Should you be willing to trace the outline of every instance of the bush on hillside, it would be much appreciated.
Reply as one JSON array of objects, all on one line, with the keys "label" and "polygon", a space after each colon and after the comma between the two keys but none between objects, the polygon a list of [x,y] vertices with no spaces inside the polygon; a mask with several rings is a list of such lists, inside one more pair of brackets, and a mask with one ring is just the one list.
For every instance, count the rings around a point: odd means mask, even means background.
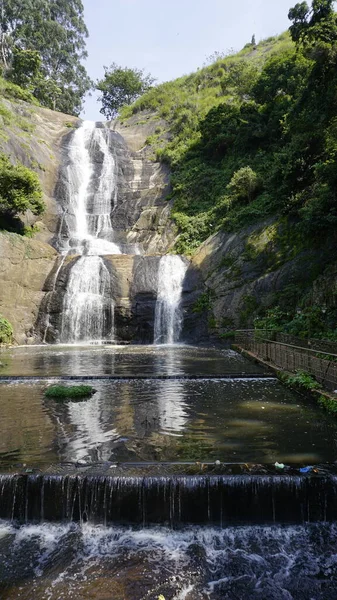
[{"label": "bush on hillside", "polygon": [[25,213],[28,209],[35,215],[41,214],[45,209],[42,193],[42,189],[37,174],[28,168],[21,164],[13,165],[10,161],[8,156],[0,153],[0,214],[11,217]]},{"label": "bush on hillside", "polygon": [[0,315],[0,344],[9,344],[12,342],[13,332],[13,328],[9,321]]}]

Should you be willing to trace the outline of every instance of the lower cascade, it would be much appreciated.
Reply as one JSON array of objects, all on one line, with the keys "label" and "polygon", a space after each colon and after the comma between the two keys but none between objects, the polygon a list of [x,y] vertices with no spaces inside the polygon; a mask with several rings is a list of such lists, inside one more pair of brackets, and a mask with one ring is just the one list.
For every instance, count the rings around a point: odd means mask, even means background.
[{"label": "lower cascade", "polygon": [[182,257],[175,255],[168,255],[161,258],[159,266],[158,281],[158,292],[155,313],[154,340],[154,344],[172,344],[178,342],[181,332],[183,318],[183,314],[181,306],[181,299],[184,279],[187,269],[187,264]]},{"label": "lower cascade", "polygon": [[110,275],[101,257],[97,256],[80,257],[71,271],[67,290],[64,300],[64,308],[61,337],[61,341],[70,342],[85,341],[107,339],[114,341],[114,306],[111,294],[111,288]]},{"label": "lower cascade", "polygon": [[189,524],[225,526],[239,524],[302,524],[308,522],[336,521],[337,517],[337,507],[335,501],[337,489],[337,480],[335,476],[312,477],[286,476],[146,476],[104,476],[2,475],[0,479],[0,518],[14,520],[22,523],[48,521],[67,521],[150,526],[156,524],[178,527]]}]

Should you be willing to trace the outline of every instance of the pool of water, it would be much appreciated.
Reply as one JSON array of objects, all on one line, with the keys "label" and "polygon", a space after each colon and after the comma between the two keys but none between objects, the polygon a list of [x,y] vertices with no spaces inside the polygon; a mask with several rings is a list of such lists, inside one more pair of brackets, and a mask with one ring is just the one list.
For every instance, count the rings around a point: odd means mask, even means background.
[{"label": "pool of water", "polygon": [[311,464],[336,461],[337,422],[309,401],[290,391],[274,379],[250,379],[206,380],[95,380],[90,382],[97,391],[89,400],[81,402],[59,402],[43,397],[47,382],[0,383],[1,410],[0,431],[0,470],[22,464],[44,468],[53,463],[82,461],[88,463],[109,461],[121,463],[153,461],[207,461],[265,463],[281,462]]},{"label": "pool of water", "polygon": [[232,350],[209,347],[205,348],[181,345],[174,346],[44,346],[22,347],[5,350],[0,353],[0,376],[33,376],[89,375],[94,376],[104,375],[131,376],[200,375],[208,376],[232,374],[263,374],[265,370]]},{"label": "pool of water", "polygon": [[28,525],[18,528],[10,524],[0,522],[0,597],[4,600],[82,600],[90,598],[96,600],[157,600],[163,596],[166,600],[263,600],[335,600],[337,583],[336,526],[327,524],[290,527],[232,527],[225,529],[194,527],[177,532],[164,528],[141,530],[86,525],[62,524]]}]

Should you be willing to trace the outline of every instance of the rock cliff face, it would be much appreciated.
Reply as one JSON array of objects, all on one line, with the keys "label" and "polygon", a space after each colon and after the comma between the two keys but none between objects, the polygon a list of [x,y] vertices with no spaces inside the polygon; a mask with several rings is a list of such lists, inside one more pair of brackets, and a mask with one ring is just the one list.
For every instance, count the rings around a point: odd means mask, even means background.
[{"label": "rock cliff face", "polygon": [[28,343],[37,340],[34,325],[38,316],[40,307],[45,295],[43,289],[46,278],[52,269],[57,255],[56,251],[50,246],[42,242],[31,240],[15,234],[7,233],[0,233],[0,313],[6,317],[12,324],[14,329],[14,341],[18,344]]},{"label": "rock cliff face", "polygon": [[118,224],[119,216],[123,222],[128,215],[128,242],[138,243],[143,246],[145,253],[165,253],[173,246],[177,233],[170,217],[172,203],[166,198],[170,192],[169,171],[164,165],[154,161],[151,148],[147,141],[161,123],[157,120],[152,120],[153,114],[148,114],[145,120],[140,120],[136,117],[129,119],[125,126],[119,121],[112,122],[111,128],[119,135],[120,143],[119,159],[124,177],[120,182],[120,189],[124,191],[125,205],[116,210],[114,217]]},{"label": "rock cliff face", "polygon": [[[161,255],[144,256],[138,255],[115,255],[103,257],[104,263],[110,274],[111,286],[111,295],[114,306],[114,316],[115,340],[119,342],[148,343],[153,343],[154,332],[155,310],[158,288],[158,271]],[[65,258],[64,263],[60,258],[56,261],[53,269],[47,278],[43,286],[43,295],[37,320],[36,331],[40,339],[44,339],[48,343],[60,342],[62,326],[62,316],[64,305],[64,300],[72,267],[79,260],[79,256]],[[190,268],[187,272],[183,287],[182,307],[185,314],[183,334],[183,340],[199,341],[207,335],[204,322],[192,309],[202,285],[199,273],[196,269]]]},{"label": "rock cliff face", "polygon": [[306,293],[309,303],[333,306],[337,305],[337,268],[334,262],[333,241],[327,241],[324,247],[310,248],[299,245],[292,225],[269,220],[245,229],[238,233],[217,233],[203,244],[193,258],[192,265],[200,271],[207,293],[206,310],[213,333],[218,333],[230,329],[252,327],[254,318],[260,310],[279,303],[285,310],[289,310],[289,301],[296,302]]},{"label": "rock cliff face", "polygon": [[61,162],[61,144],[65,135],[79,120],[73,117],[47,109],[29,105],[24,102],[11,102],[5,99],[1,99],[1,105],[5,112],[5,117],[0,117],[1,132],[0,141],[0,150],[11,157],[13,161],[17,159],[30,168],[34,169],[38,173],[42,186],[47,209],[42,217],[36,217],[29,213],[26,214],[24,219],[26,224],[36,223],[40,230],[35,239],[50,244],[57,228],[59,217],[59,211],[54,192]]},{"label": "rock cliff face", "polygon": [[[37,218],[30,214],[25,215],[25,224],[38,224],[39,232],[32,240],[13,234],[2,233],[0,239],[0,312],[13,324],[16,343],[54,341],[58,340],[63,299],[72,264],[78,258],[74,257],[64,259],[57,254],[61,237],[68,235],[64,229],[65,189],[69,144],[75,128],[81,123],[78,119],[20,102],[3,101],[9,116],[3,124],[2,151],[37,171],[42,184],[47,210],[42,216]],[[103,259],[111,272],[116,323],[119,340],[152,341],[159,255],[167,252],[174,242],[176,233],[170,217],[170,202],[166,199],[170,189],[168,172],[165,167],[150,160],[145,143],[146,131],[139,127],[138,132],[128,129],[124,140],[115,123],[111,127],[111,134],[117,167],[118,189],[118,200],[112,216],[116,240],[122,250],[132,245],[148,257],[134,256],[116,256]],[[97,170],[102,162],[98,153],[97,158]]]}]

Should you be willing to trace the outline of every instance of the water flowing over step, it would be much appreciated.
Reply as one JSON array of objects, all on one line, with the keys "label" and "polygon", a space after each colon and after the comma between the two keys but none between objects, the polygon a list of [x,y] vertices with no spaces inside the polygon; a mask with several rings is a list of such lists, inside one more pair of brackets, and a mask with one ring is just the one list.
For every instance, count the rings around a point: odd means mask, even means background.
[{"label": "water flowing over step", "polygon": [[[130,176],[132,165],[130,158],[128,163],[121,152],[121,142],[118,135],[101,123],[85,121],[69,135],[68,146],[65,150],[65,163],[58,192],[58,197],[63,210],[56,247],[63,257],[62,265],[56,269],[55,279],[49,294],[44,321],[43,340],[61,343],[131,341],[135,340],[140,343],[173,344],[180,340],[183,322],[183,309],[182,302],[183,286],[189,262],[180,256],[142,255],[141,245],[132,242],[132,212],[142,210],[142,196],[138,189],[132,191]],[[196,274],[185,284],[184,293],[192,296],[195,290]],[[134,161],[134,179],[143,175],[143,160]],[[125,185],[129,185],[129,195],[125,195]],[[137,257],[144,260],[137,266]],[[194,300],[187,300],[187,307]],[[152,186],[150,177],[147,185]]]},{"label": "water flowing over step", "polygon": [[98,256],[80,257],[71,270],[67,291],[64,300],[64,311],[61,336],[63,340],[80,341],[100,340],[106,337],[111,343],[114,338],[114,306],[111,295],[112,294],[110,276],[109,272],[101,258]]},{"label": "water flowing over step", "polygon": [[63,254],[77,254],[81,256],[72,268],[63,305],[63,313],[61,333],[61,342],[72,342],[107,339],[114,340],[114,304],[112,300],[112,294],[110,274],[101,257],[108,254],[113,255],[121,253],[121,249],[114,241],[114,233],[112,225],[111,216],[117,201],[116,162],[110,142],[110,134],[108,130],[91,122],[85,122],[74,132],[69,149],[69,164],[67,171],[68,208],[64,218],[66,223],[67,239],[60,239],[60,249]]},{"label": "water flowing over step", "polygon": [[162,257],[159,264],[158,283],[158,291],[155,311],[154,344],[173,344],[179,341],[182,327],[183,315],[181,304],[184,277],[185,277],[188,265],[180,256],[170,255]]},{"label": "water flowing over step", "polygon": [[242,524],[300,523],[309,522],[332,521],[337,519],[337,506],[336,502],[337,482],[336,477],[258,476],[227,476],[131,477],[27,475],[1,475],[0,480],[0,518],[22,522],[65,521],[85,522],[109,524],[114,523],[144,526],[154,524],[168,524],[176,528],[187,524],[203,524],[224,526]]}]

